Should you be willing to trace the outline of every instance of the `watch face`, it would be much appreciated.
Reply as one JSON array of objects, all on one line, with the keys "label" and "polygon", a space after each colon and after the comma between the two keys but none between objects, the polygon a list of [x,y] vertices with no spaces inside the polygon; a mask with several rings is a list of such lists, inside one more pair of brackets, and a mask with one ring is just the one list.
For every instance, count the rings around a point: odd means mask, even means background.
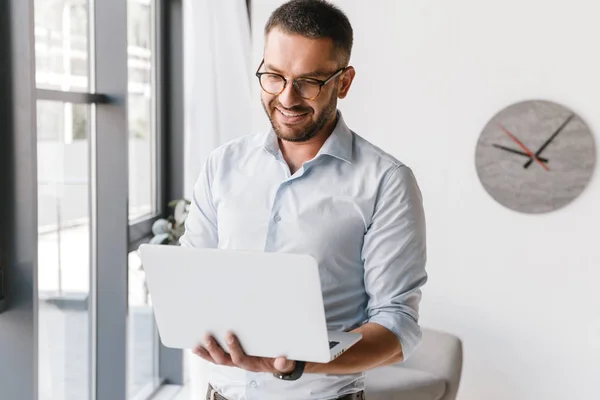
[{"label": "watch face", "polygon": [[540,100],[522,102],[509,106],[495,115],[483,129],[476,148],[475,163],[479,178],[487,192],[499,203],[515,211],[526,213],[544,213],[556,210],[568,204],[582,193],[593,174],[596,158],[596,150],[593,136],[585,122],[571,110],[558,104]]}]

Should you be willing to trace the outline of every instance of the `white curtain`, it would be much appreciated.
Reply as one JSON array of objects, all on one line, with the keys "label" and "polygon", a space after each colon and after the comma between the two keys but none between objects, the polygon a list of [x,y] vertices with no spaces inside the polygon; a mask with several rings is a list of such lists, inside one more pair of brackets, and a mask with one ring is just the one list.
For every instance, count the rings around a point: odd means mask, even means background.
[{"label": "white curtain", "polygon": [[184,163],[184,195],[189,198],[195,181],[202,165],[211,151],[218,146],[234,138],[251,133],[252,114],[251,95],[251,85],[253,73],[251,66],[251,46],[250,29],[245,0],[184,0],[183,6],[184,16],[184,117],[185,140]]},{"label": "white curtain", "polygon": [[[254,70],[250,67],[251,57],[251,45],[250,30],[245,0],[183,0],[184,72],[184,197],[190,198],[194,183],[209,153],[218,146],[234,138],[251,133],[251,81]],[[202,360],[188,352],[186,356],[189,369],[188,383],[191,389],[192,399],[204,399],[207,385],[204,372],[206,366]]]}]

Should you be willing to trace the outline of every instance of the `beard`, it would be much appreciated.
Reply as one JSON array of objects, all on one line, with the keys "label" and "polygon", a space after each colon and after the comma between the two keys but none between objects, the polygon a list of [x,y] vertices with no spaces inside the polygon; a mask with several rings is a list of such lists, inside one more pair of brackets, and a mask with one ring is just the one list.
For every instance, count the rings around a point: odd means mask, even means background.
[{"label": "beard", "polygon": [[262,100],[261,102],[274,131],[279,139],[291,142],[305,142],[313,138],[319,134],[325,126],[336,113],[337,107],[337,90],[333,90],[332,95],[327,105],[319,115],[316,120],[310,121],[301,127],[282,127],[275,117],[275,113],[279,113],[276,108],[276,106],[292,113],[300,114],[312,111],[314,110],[311,108],[298,106],[288,109],[280,105],[275,97],[267,106]]}]

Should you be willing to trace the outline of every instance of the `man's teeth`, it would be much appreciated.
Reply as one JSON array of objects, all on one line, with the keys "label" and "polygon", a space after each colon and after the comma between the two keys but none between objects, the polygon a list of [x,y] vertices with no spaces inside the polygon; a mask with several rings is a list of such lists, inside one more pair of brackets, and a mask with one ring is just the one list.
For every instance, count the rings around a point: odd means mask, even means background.
[{"label": "man's teeth", "polygon": [[304,115],[305,114],[295,114],[287,113],[283,111],[280,110],[280,111],[284,116],[289,117],[296,117]]}]

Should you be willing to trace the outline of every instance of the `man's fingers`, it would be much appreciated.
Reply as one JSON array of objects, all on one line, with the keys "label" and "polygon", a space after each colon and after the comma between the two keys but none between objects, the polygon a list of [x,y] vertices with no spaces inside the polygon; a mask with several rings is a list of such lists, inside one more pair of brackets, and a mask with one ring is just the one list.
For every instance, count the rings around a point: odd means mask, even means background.
[{"label": "man's fingers", "polygon": [[247,370],[252,367],[249,365],[250,357],[246,356],[236,336],[231,333],[227,333],[226,338],[227,344],[229,349],[229,353],[232,361],[235,365]]},{"label": "man's fingers", "polygon": [[230,366],[233,364],[230,356],[224,352],[224,351],[216,341],[210,336],[206,336],[204,340],[204,345],[206,349],[214,361],[215,364]]},{"label": "man's fingers", "polygon": [[206,349],[200,345],[198,345],[193,349],[193,353],[198,356],[207,361],[212,363],[216,363],[215,362],[210,355]]},{"label": "man's fingers", "polygon": [[198,346],[194,349],[194,353],[206,360],[215,364],[238,367],[250,372],[274,372],[273,369],[283,372],[290,372],[294,369],[295,363],[284,358],[280,358],[276,359],[268,358],[253,357],[246,355],[237,337],[230,332],[226,335],[225,339],[227,343],[228,353],[223,349],[214,338],[208,335],[204,339],[204,346]]}]

